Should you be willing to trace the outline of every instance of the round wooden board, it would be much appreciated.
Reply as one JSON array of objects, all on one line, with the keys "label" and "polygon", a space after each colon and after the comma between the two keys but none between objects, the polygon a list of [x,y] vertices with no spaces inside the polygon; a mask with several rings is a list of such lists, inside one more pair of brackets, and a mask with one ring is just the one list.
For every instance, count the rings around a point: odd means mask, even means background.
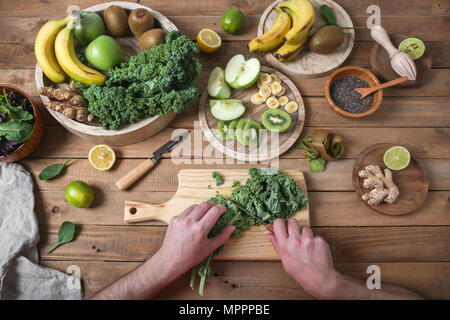
[{"label": "round wooden board", "polygon": [[[259,148],[252,148],[243,146],[235,140],[222,141],[220,133],[216,130],[218,121],[210,112],[209,100],[210,98],[206,88],[203,92],[199,103],[199,118],[201,127],[207,139],[211,144],[215,148],[227,156],[242,161],[266,161],[277,157],[288,150],[298,139],[302,131],[305,119],[305,106],[301,94],[291,80],[281,73],[274,69],[266,66],[261,66],[261,72],[276,74],[280,79],[283,85],[286,89],[285,95],[292,101],[297,101],[299,108],[295,113],[290,114],[291,118],[291,125],[288,130],[279,134],[275,134],[267,131],[267,135],[263,134],[261,140]],[[261,123],[261,116],[268,108],[265,103],[259,106],[253,105],[250,100],[251,96],[260,90],[255,83],[252,87],[242,90],[233,90],[230,99],[240,99],[246,107],[246,111],[240,118],[250,118]],[[279,138],[278,147],[276,147],[277,135]],[[279,109],[284,109],[280,105]]]},{"label": "round wooden board", "polygon": [[[400,77],[392,68],[388,53],[383,47],[377,43],[371,48],[370,59],[370,63],[374,73],[383,81],[390,81]],[[430,52],[426,49],[425,53],[421,58],[414,60],[417,70],[417,80],[409,80],[403,83],[397,85],[397,87],[404,87],[419,86],[427,77],[432,65],[432,60]],[[394,46],[398,48],[399,44],[409,36],[394,34],[390,34],[389,36]]]},{"label": "round wooden board", "polygon": [[383,203],[378,206],[370,205],[360,197],[369,190],[363,187],[363,179],[358,176],[358,172],[368,165],[379,165],[382,169],[386,168],[383,162],[383,155],[388,148],[396,144],[384,143],[379,143],[369,147],[362,152],[356,160],[353,168],[352,177],[353,185],[358,196],[367,206],[376,211],[383,214],[395,216],[409,214],[421,206],[427,195],[429,183],[424,168],[412,154],[409,166],[403,170],[397,171],[392,170],[393,176],[393,180],[399,189],[400,194],[395,203],[391,204]]},{"label": "round wooden board", "polygon": [[[168,125],[177,116],[174,112],[161,116],[156,116],[142,120],[136,123],[125,126],[118,130],[105,130],[99,125],[95,125],[83,123],[67,118],[62,114],[47,108],[50,114],[63,126],[72,133],[89,142],[97,144],[105,143],[111,145],[127,145],[143,141],[157,133]],[[166,33],[177,29],[175,25],[162,14],[147,7],[142,5],[130,2],[109,2],[93,6],[82,10],[95,12],[103,16],[103,11],[112,5],[116,5],[125,9],[128,15],[133,10],[139,8],[143,8],[151,12],[157,23],[156,27],[162,28]],[[139,46],[138,39],[130,32],[129,36],[116,38],[122,49],[126,60],[131,56],[139,54],[141,50]],[[68,88],[66,84],[56,84],[49,80],[44,74],[39,64],[36,64],[35,79],[37,88],[44,86],[64,87]],[[45,104],[51,100],[47,97],[41,95],[41,101]]]},{"label": "round wooden board", "polygon": [[[341,66],[349,56],[353,48],[355,37],[354,29],[346,29],[350,34],[345,36],[344,41],[339,48],[330,54],[319,54],[311,52],[306,46],[298,56],[291,61],[287,62],[281,62],[276,59],[274,55],[275,51],[265,54],[265,58],[269,64],[287,74],[303,78],[309,78],[320,77],[328,74]],[[331,7],[336,17],[337,23],[342,26],[350,27],[354,26],[350,17],[340,5],[333,1],[329,0],[309,0],[315,10],[315,23],[309,34],[314,33],[317,29],[325,23],[319,12],[320,6],[325,4]],[[257,34],[259,36],[270,30],[274,23],[277,17],[277,12],[273,9],[283,0],[278,0],[273,3],[265,10],[260,19]]]}]

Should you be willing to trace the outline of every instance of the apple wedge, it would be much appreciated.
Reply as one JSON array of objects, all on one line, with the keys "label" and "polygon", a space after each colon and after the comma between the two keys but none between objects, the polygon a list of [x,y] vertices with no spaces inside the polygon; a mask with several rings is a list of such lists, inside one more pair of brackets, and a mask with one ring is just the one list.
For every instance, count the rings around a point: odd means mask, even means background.
[{"label": "apple wedge", "polygon": [[221,100],[209,100],[212,115],[219,120],[228,121],[233,120],[238,118],[245,112],[245,108],[241,100],[231,99],[223,99]]},{"label": "apple wedge", "polygon": [[260,69],[260,61],[256,58],[252,58],[246,61],[245,58],[242,54],[238,54],[231,58],[227,64],[225,71],[225,80],[232,88],[237,89],[244,89],[248,88],[254,84],[257,80],[259,75]]}]

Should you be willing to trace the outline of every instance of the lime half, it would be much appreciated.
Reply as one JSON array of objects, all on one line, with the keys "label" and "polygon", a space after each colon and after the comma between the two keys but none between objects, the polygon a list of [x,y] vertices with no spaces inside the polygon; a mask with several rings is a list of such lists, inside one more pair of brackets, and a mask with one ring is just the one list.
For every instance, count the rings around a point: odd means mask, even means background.
[{"label": "lime half", "polygon": [[406,53],[414,60],[415,60],[419,58],[424,54],[425,50],[425,46],[424,42],[420,39],[418,38],[413,37],[405,39],[401,42],[399,46],[399,50]]},{"label": "lime half", "polygon": [[405,148],[401,146],[396,146],[389,148],[384,154],[383,159],[384,163],[389,169],[394,170],[401,170],[405,168],[409,165],[410,161],[410,155],[409,151]]}]

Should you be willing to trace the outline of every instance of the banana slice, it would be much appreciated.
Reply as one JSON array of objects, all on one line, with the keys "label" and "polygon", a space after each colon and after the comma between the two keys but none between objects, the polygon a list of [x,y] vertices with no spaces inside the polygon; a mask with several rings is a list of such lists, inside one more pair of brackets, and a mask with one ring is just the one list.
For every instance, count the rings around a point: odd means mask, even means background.
[{"label": "banana slice", "polygon": [[280,82],[281,84],[281,81],[277,75],[275,74],[270,74],[271,80],[271,82]]},{"label": "banana slice", "polygon": [[272,81],[271,75],[267,73],[261,73],[258,79],[257,83],[259,88],[260,88],[265,85],[269,85]]},{"label": "banana slice", "polygon": [[286,112],[291,113],[293,113],[297,111],[298,110],[298,106],[297,102],[293,101],[291,101],[287,103],[285,107]]},{"label": "banana slice", "polygon": [[273,96],[269,98],[268,98],[266,102],[266,104],[270,109],[274,109],[278,108],[278,107],[280,104],[279,100],[275,97]]},{"label": "banana slice", "polygon": [[265,103],[267,98],[266,98],[259,94],[261,93],[256,93],[252,95],[250,99],[252,103],[252,104],[256,105],[260,105],[264,103],[264,101]]},{"label": "banana slice", "polygon": [[288,97],[284,96],[281,96],[279,99],[280,106],[285,106],[289,101]]},{"label": "banana slice", "polygon": [[281,96],[285,94],[286,88],[285,87],[281,85],[281,91],[280,92],[275,95],[277,96]]},{"label": "banana slice", "polygon": [[260,95],[267,99],[268,98],[271,96],[272,92],[271,87],[268,85],[264,85],[260,87],[259,93]]},{"label": "banana slice", "polygon": [[282,92],[283,88],[283,87],[280,82],[272,82],[270,85],[271,93],[274,95],[278,95]]}]

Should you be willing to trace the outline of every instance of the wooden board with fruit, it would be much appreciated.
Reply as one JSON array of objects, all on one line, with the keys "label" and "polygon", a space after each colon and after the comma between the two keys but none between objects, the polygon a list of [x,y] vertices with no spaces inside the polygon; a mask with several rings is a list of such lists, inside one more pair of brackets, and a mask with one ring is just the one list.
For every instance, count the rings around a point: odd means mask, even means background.
[{"label": "wooden board with fruit", "polygon": [[264,161],[277,157],[286,151],[296,142],[302,131],[305,119],[305,108],[301,94],[289,78],[272,68],[259,65],[259,61],[255,58],[247,60],[241,55],[237,55],[229,61],[224,72],[220,67],[216,67],[209,76],[208,87],[203,93],[199,103],[199,116],[201,128],[209,142],[219,151],[229,157],[243,161]]}]

